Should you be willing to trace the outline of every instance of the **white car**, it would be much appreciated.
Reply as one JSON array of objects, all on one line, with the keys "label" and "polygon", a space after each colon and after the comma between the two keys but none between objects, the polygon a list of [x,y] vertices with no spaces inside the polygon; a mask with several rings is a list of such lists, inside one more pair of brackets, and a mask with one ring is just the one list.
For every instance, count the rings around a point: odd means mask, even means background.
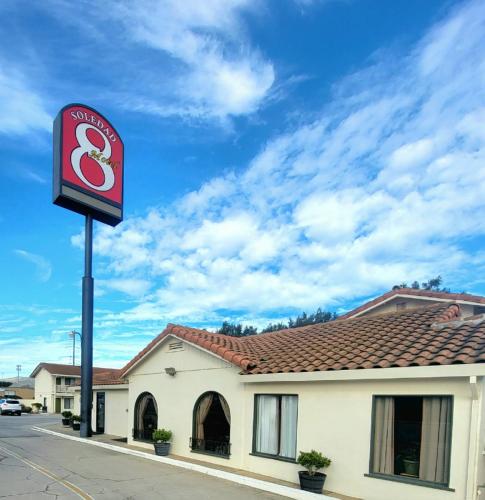
[{"label": "white car", "polygon": [[16,415],[21,416],[21,407],[20,403],[16,400],[10,399],[0,399],[0,415],[7,414]]}]

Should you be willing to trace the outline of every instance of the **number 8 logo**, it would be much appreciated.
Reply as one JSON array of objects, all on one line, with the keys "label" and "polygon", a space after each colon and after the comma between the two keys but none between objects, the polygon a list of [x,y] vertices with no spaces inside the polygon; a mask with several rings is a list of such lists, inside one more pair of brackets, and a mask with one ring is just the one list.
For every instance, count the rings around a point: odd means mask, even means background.
[{"label": "number 8 logo", "polygon": [[[115,180],[114,173],[110,165],[102,162],[94,156],[90,158],[96,161],[102,170],[104,177],[104,181],[102,185],[98,186],[91,183],[84,175],[81,168],[81,159],[84,154],[89,154],[90,151],[94,150],[103,155],[108,161],[111,156],[111,146],[107,137],[94,126],[86,123],[81,123],[76,128],[76,136],[79,146],[72,151],[71,156],[71,162],[74,172],[81,181],[89,187],[98,191],[108,191],[114,186]],[[87,134],[88,128],[95,131],[104,139],[104,147],[103,151],[89,141]]]}]

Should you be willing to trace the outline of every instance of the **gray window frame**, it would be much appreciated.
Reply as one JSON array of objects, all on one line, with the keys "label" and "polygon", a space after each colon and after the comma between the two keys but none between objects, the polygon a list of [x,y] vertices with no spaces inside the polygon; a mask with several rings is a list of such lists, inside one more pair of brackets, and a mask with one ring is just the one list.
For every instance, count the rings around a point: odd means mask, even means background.
[{"label": "gray window frame", "polygon": [[[454,400],[454,396],[450,394],[374,394],[372,398],[371,426],[370,439],[369,472],[363,475],[366,477],[381,479],[420,486],[449,491],[455,491],[455,489],[449,487],[451,468],[451,452],[453,444],[453,436]],[[401,398],[447,397],[451,399],[451,426],[450,445],[448,451],[448,463],[449,465],[447,473],[448,480],[447,483],[440,483],[414,478],[392,474],[386,474],[373,472],[374,441],[375,425],[375,419],[376,399],[384,397]]]},{"label": "gray window frame", "polygon": [[[296,439],[295,448],[297,451],[298,435],[299,400],[299,395],[290,393],[278,394],[280,393],[258,393],[254,394],[253,407],[253,422],[252,445],[252,451],[250,455],[259,457],[272,459],[292,463],[296,463],[296,458],[282,457],[284,456],[262,453],[256,450],[256,432],[258,420],[257,419],[257,400],[259,396],[269,396],[278,397],[279,401],[279,406],[281,409],[281,400],[283,396],[291,396],[297,398],[297,412],[295,426],[296,424]],[[278,433],[278,448],[280,448],[281,413],[279,414]],[[296,450],[296,456],[298,453]]]}]

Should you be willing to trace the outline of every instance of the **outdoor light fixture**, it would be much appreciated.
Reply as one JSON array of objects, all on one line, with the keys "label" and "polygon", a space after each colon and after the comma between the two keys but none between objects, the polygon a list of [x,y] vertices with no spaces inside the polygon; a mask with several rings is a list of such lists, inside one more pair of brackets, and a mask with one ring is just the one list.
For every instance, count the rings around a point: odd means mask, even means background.
[{"label": "outdoor light fixture", "polygon": [[167,367],[169,368],[165,368],[165,373],[171,376],[175,376],[176,372],[176,369],[173,367]]}]

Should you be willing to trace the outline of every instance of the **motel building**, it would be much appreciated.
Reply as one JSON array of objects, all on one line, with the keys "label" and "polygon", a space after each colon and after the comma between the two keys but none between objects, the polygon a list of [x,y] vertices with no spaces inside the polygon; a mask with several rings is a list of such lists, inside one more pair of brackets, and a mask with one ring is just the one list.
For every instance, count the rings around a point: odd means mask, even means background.
[{"label": "motel building", "polygon": [[[43,412],[50,413],[60,413],[67,410],[74,412],[74,396],[73,389],[75,385],[79,385],[81,377],[81,370],[79,366],[51,363],[39,363],[33,371],[30,376],[35,379],[34,399],[31,403],[41,403]],[[109,368],[93,367],[93,377],[115,377],[119,374],[120,370],[114,370]]]},{"label": "motel building", "polygon": [[[236,338],[171,324],[139,353],[118,373],[94,375],[93,406],[93,430],[127,438],[129,445],[153,449],[151,434],[156,427],[172,430],[171,454],[181,459],[202,461],[217,466],[234,468],[298,484],[298,471],[303,468],[295,462],[299,452],[314,449],[331,458],[332,463],[328,469],[325,490],[347,497],[374,500],[478,500],[485,497],[485,388],[485,297],[407,289],[391,291],[331,322],[241,338]],[[79,412],[79,391],[77,387],[74,400],[75,411]]]}]

